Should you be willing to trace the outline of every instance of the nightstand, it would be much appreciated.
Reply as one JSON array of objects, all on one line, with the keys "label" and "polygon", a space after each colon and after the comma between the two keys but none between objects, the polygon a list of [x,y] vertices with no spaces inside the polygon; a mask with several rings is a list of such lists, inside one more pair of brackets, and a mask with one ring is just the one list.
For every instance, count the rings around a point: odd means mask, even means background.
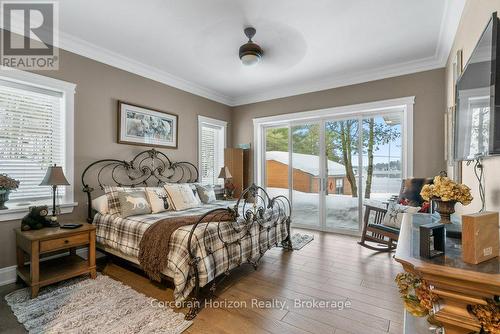
[{"label": "nightstand", "polygon": [[[17,276],[22,279],[25,283],[31,287],[31,297],[34,298],[38,295],[39,288],[48,285],[74,277],[85,274],[90,274],[91,278],[96,278],[95,251],[95,226],[84,222],[82,226],[75,229],[45,228],[38,230],[23,231],[19,228],[14,229],[16,236],[17,260]],[[44,261],[40,261],[40,255],[66,250],[69,250],[69,255],[55,257]],[[88,261],[76,255],[76,247],[81,246],[88,246]],[[28,254],[31,263],[25,264],[25,254]]]}]

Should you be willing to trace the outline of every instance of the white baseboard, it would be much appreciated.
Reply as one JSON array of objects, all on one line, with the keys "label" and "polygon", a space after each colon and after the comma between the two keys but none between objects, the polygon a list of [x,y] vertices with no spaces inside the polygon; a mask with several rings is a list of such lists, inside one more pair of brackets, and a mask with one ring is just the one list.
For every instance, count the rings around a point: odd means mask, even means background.
[{"label": "white baseboard", "polygon": [[13,283],[16,281],[16,270],[17,266],[15,265],[13,266],[2,268],[0,268],[0,286],[1,286]]},{"label": "white baseboard", "polygon": [[[16,282],[16,271],[17,265],[1,268],[0,269],[0,286],[2,286]],[[76,250],[76,254],[84,259],[88,259],[88,248],[81,248]],[[45,258],[42,261],[59,257],[67,255],[67,253],[63,253]],[[106,255],[102,253],[97,251],[96,252],[96,258],[104,257]]]}]

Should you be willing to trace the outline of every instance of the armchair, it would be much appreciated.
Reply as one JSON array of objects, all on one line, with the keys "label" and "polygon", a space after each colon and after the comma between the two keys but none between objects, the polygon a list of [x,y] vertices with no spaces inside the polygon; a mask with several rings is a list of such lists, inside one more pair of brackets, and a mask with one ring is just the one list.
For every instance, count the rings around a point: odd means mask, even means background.
[{"label": "armchair", "polygon": [[[358,244],[369,249],[382,252],[389,252],[395,250],[399,236],[399,229],[389,226],[383,224],[385,216],[387,212],[388,203],[385,203],[385,208],[364,204],[365,208],[361,238]],[[423,200],[420,195],[420,191],[425,184],[431,184],[434,179],[426,178],[412,178],[402,180],[401,189],[396,201],[400,202],[404,201],[411,206],[422,206]],[[375,243],[376,245],[370,244]]]}]

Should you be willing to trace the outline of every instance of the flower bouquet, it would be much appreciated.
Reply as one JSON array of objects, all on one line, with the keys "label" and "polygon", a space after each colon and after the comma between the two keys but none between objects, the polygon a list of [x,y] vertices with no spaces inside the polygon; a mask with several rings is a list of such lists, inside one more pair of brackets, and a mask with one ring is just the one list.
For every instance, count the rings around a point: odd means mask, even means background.
[{"label": "flower bouquet", "polygon": [[9,197],[10,191],[15,190],[19,187],[19,181],[9,177],[8,175],[4,174],[0,174],[0,210],[8,209],[5,205],[5,204],[9,199]]},{"label": "flower bouquet", "polygon": [[437,295],[433,294],[429,286],[426,281],[411,273],[404,272],[397,275],[395,281],[397,284],[399,292],[404,304],[405,309],[411,314],[416,317],[422,317],[429,316],[427,320],[432,324],[436,324],[433,314],[433,305],[438,299]]},{"label": "flower bouquet", "polygon": [[447,224],[451,223],[450,217],[455,211],[454,207],[457,202],[461,203],[463,205],[469,205],[473,199],[469,187],[463,184],[457,183],[442,174],[434,178],[433,184],[424,185],[420,194],[424,200],[428,201],[432,200],[437,203],[437,212],[440,214],[442,223]]}]

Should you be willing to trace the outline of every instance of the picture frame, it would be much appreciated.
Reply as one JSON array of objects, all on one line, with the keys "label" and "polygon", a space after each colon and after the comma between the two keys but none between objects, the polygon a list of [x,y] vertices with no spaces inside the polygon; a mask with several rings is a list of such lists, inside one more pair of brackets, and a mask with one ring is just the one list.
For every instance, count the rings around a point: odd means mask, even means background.
[{"label": "picture frame", "polygon": [[456,52],[452,62],[452,85],[453,83],[452,96],[453,106],[447,110],[445,123],[448,129],[446,141],[447,160],[448,170],[455,181],[461,182],[462,176],[462,162],[454,161],[455,138],[454,136],[456,105],[455,107],[456,95],[456,84],[463,72],[463,50],[459,48]]},{"label": "picture frame", "polygon": [[447,165],[451,167],[455,165],[456,163],[454,160],[455,139],[454,135],[455,121],[455,106],[451,106],[453,107],[449,107],[445,113],[445,117],[444,121],[445,125],[445,160],[447,161]]},{"label": "picture frame", "polygon": [[178,149],[178,115],[122,101],[118,101],[118,130],[117,135],[118,143],[141,146],[169,148]]}]

